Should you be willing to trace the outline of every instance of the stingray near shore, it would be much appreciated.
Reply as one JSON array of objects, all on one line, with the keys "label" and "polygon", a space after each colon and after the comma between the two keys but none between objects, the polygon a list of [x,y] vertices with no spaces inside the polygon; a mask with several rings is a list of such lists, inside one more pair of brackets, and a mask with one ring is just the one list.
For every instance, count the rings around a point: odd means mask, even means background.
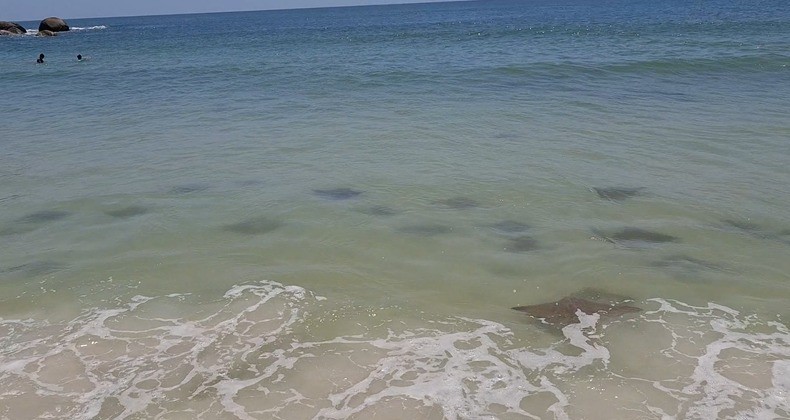
[{"label": "stingray near shore", "polygon": [[522,235],[517,237],[511,238],[508,244],[504,249],[510,252],[519,253],[535,251],[541,249],[541,247],[538,241],[531,237],[526,235]]},{"label": "stingray near shore", "polygon": [[644,248],[665,243],[677,242],[679,239],[673,236],[656,232],[633,227],[627,227],[620,230],[611,232],[605,232],[593,229],[593,233],[601,239],[614,244],[624,246],[628,248]]},{"label": "stingray near shore", "polygon": [[209,185],[200,183],[193,183],[191,184],[178,185],[171,188],[168,193],[172,195],[186,195],[196,193],[203,192],[209,189]]},{"label": "stingray near shore", "polygon": [[561,328],[579,321],[578,311],[589,315],[598,314],[603,317],[614,318],[630,313],[640,312],[642,309],[620,303],[603,303],[572,296],[558,300],[560,301],[534,305],[513,307],[512,309],[525,313],[535,319],[547,324]]},{"label": "stingray near shore", "polygon": [[326,199],[339,201],[340,200],[346,200],[356,198],[364,192],[355,190],[348,188],[337,188],[335,189],[319,189],[313,190],[314,194],[322,198]]},{"label": "stingray near shore", "polygon": [[33,231],[47,223],[58,221],[70,216],[72,214],[66,211],[50,210],[45,210],[28,214],[15,220],[15,224],[4,227],[0,229],[0,236],[4,236],[28,233]]},{"label": "stingray near shore", "polygon": [[16,220],[17,223],[32,224],[37,224],[56,221],[63,219],[69,216],[71,213],[66,211],[52,210],[46,210],[28,214]]},{"label": "stingray near shore", "polygon": [[510,220],[505,220],[488,226],[496,233],[502,235],[519,235],[527,231],[532,227],[524,223],[516,221]]}]

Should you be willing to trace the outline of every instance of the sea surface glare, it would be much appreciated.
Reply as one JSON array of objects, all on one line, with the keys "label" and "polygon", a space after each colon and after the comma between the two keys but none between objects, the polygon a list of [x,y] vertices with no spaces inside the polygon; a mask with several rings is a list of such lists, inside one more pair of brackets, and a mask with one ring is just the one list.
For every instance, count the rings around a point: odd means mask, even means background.
[{"label": "sea surface glare", "polygon": [[[49,39],[30,35],[0,38],[0,418],[116,419],[770,419],[790,417],[790,2],[783,0],[496,1],[96,19],[67,19],[74,30]],[[618,302],[615,311],[547,313],[538,319],[511,307],[552,310],[551,302]]]}]

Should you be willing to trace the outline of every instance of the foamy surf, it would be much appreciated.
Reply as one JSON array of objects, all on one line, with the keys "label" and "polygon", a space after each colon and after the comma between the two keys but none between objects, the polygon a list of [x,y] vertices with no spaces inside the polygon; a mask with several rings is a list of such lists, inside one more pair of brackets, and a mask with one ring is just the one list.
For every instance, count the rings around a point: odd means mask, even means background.
[{"label": "foamy surf", "polygon": [[0,320],[0,404],[4,418],[169,418],[185,415],[206,419],[230,416],[243,419],[278,418],[458,418],[775,418],[789,415],[790,330],[779,322],[765,321],[713,303],[703,308],[657,298],[644,303],[649,310],[630,320],[602,324],[597,316],[579,315],[579,322],[563,328],[547,345],[532,343],[524,332],[536,327],[526,323],[509,326],[494,321],[459,317],[439,320],[377,319],[367,326],[355,321],[353,331],[342,331],[343,314],[305,289],[269,281],[233,287],[213,303],[196,305],[191,295],[137,296],[116,307],[90,310],[62,325],[44,320]]},{"label": "foamy surf", "polygon": [[[104,30],[109,27],[105,25],[93,25],[95,26],[81,27],[70,27],[70,31],[93,31]],[[39,33],[38,29],[26,29],[27,32],[23,35],[30,36],[35,36]]]}]

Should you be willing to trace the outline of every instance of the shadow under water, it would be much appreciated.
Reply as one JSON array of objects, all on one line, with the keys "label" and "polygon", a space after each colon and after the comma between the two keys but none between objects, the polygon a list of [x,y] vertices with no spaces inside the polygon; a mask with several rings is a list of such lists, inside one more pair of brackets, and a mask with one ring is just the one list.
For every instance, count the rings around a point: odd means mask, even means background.
[{"label": "shadow under water", "polygon": [[55,210],[47,210],[43,211],[31,213],[15,220],[13,224],[0,229],[0,236],[4,236],[27,233],[35,230],[44,224],[61,220],[71,215],[71,212]]},{"label": "shadow under water", "polygon": [[176,186],[170,189],[167,193],[174,195],[183,195],[201,192],[208,190],[209,186],[206,184],[187,184],[183,185]]},{"label": "shadow under water", "polygon": [[614,244],[630,248],[644,248],[652,245],[675,242],[679,241],[679,238],[669,235],[634,227],[627,227],[620,230],[609,232],[605,232],[593,229],[593,233],[601,239]]},{"label": "shadow under water", "polygon": [[322,198],[326,199],[339,201],[340,200],[346,200],[356,198],[364,192],[355,190],[348,188],[338,188],[336,189],[323,189],[313,190],[314,194]]},{"label": "shadow under water", "polygon": [[539,242],[533,238],[529,236],[518,236],[510,240],[505,248],[507,251],[516,253],[523,252],[528,252],[535,251],[541,249]]},{"label": "shadow under water", "polygon": [[0,274],[6,274],[6,275],[23,277],[27,278],[32,277],[39,277],[54,273],[68,268],[67,264],[55,261],[44,260],[40,261],[35,261],[17,266],[5,268],[0,270]]}]

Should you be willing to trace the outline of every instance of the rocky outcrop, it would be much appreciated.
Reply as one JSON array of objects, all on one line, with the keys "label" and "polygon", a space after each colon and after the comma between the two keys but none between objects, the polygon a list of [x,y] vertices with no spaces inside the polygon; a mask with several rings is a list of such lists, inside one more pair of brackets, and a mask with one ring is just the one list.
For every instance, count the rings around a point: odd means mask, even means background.
[{"label": "rocky outcrop", "polygon": [[70,29],[67,23],[63,19],[55,17],[50,17],[41,21],[39,28],[39,32],[47,30],[47,31],[58,32],[65,31],[69,31]]},{"label": "rocky outcrop", "polygon": [[19,24],[12,22],[0,21],[0,30],[8,33],[9,34],[24,34],[28,31]]},{"label": "rocky outcrop", "polygon": [[57,36],[57,33],[50,30],[41,30],[35,35],[41,37]]}]

